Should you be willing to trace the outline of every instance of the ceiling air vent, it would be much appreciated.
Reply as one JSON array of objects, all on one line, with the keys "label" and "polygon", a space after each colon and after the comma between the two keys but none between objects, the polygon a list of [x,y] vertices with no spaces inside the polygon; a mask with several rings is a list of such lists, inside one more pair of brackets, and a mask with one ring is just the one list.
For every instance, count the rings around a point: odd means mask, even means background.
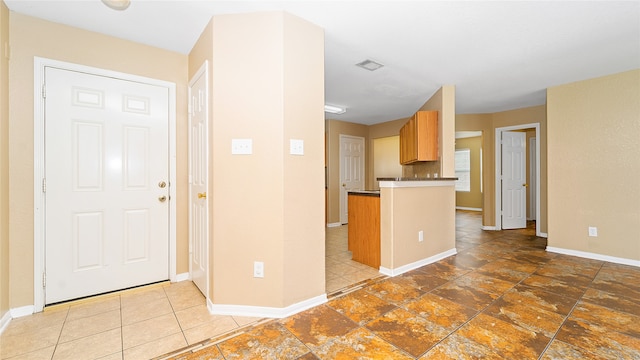
[{"label": "ceiling air vent", "polygon": [[370,71],[374,71],[384,66],[385,65],[383,65],[372,60],[367,59],[367,60],[361,62],[355,65]]}]

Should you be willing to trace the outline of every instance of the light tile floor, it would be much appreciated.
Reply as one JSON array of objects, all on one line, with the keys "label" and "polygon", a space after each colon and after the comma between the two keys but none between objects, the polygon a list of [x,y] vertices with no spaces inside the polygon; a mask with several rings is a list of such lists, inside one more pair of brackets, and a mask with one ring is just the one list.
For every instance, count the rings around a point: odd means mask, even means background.
[{"label": "light tile floor", "polygon": [[207,309],[204,297],[190,280],[174,284],[163,283],[53,306],[45,308],[44,312],[12,320],[0,339],[0,359],[106,359],[149,359],[213,337],[231,333],[248,324],[257,323],[258,318],[210,315]]},{"label": "light tile floor", "polygon": [[337,227],[331,227],[326,230],[325,254],[326,258],[325,260],[326,270],[325,274],[326,282],[326,292],[331,293],[364,281],[382,276],[378,270],[358,262],[351,260],[352,255],[347,246],[348,232],[348,225],[344,225]]},{"label": "light tile floor", "polygon": [[[260,322],[259,318],[211,315],[207,310],[204,297],[190,281],[171,284],[168,282],[48,307],[41,313],[13,320],[0,339],[0,359],[148,359],[216,337],[230,336],[237,332],[241,332],[243,327]],[[347,226],[326,229],[326,292],[332,292],[380,275],[375,269],[351,260],[351,254],[347,248]]]}]

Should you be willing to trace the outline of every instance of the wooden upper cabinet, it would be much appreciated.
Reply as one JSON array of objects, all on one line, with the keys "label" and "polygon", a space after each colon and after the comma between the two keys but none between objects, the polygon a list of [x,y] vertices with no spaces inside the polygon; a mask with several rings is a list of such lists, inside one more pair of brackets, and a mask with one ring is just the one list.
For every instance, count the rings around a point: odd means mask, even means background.
[{"label": "wooden upper cabinet", "polygon": [[400,164],[408,164],[421,161],[438,161],[438,111],[418,111],[413,116],[400,130]]}]

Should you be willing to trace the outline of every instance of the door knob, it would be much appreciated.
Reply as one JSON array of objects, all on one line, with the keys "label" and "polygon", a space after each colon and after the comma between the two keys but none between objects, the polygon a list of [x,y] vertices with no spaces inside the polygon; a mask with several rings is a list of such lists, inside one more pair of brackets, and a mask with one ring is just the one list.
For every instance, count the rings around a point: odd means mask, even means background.
[{"label": "door knob", "polygon": [[161,188],[165,188],[166,186],[166,182],[164,181],[160,181],[158,184],[159,187]]},{"label": "door knob", "polygon": [[159,195],[158,199],[161,203],[162,202],[166,201],[167,197],[164,195],[160,196]]},{"label": "door knob", "polygon": [[202,193],[198,193],[198,198],[201,199],[206,199],[206,192]]},{"label": "door knob", "polygon": [[528,184],[522,184],[522,186],[527,187],[528,187]]},{"label": "door knob", "polygon": [[346,183],[343,183],[342,186],[345,187],[346,187]]}]

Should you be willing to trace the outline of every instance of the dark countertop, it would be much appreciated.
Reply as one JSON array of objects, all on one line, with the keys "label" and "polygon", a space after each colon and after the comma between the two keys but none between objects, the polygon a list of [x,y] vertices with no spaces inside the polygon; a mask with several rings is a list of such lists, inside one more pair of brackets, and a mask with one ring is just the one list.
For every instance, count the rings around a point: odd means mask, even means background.
[{"label": "dark countertop", "polygon": [[379,197],[380,195],[380,191],[378,190],[349,190],[348,193],[348,195],[352,195],[369,196]]},{"label": "dark countertop", "polygon": [[440,177],[436,178],[430,177],[432,178],[412,177],[398,177],[394,178],[378,178],[375,180],[382,181],[444,181],[454,181],[459,179],[456,177]]}]

